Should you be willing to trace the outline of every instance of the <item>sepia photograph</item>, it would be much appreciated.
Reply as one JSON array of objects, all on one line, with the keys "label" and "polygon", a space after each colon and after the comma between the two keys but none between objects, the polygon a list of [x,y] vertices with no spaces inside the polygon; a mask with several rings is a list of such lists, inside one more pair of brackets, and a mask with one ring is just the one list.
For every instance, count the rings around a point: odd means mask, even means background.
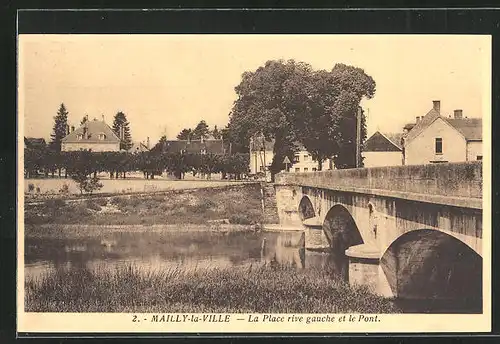
[{"label": "sepia photograph", "polygon": [[18,39],[18,293],[19,329],[25,331],[104,331],[106,322],[110,331],[189,332],[236,331],[335,332],[424,331],[489,329],[491,298],[490,282],[491,236],[488,193],[491,132],[491,36],[479,35],[299,35],[53,34],[19,34]]}]

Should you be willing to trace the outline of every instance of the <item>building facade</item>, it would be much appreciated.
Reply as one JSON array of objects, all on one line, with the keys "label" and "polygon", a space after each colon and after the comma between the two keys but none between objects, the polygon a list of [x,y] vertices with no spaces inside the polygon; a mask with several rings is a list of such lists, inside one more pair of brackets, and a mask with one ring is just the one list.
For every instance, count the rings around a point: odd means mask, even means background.
[{"label": "building facade", "polygon": [[366,140],[362,154],[364,167],[393,166],[403,165],[402,142],[403,133],[382,133],[378,130]]},{"label": "building facade", "polygon": [[202,139],[196,140],[168,140],[164,141],[161,147],[162,152],[180,153],[203,154],[225,154],[229,151],[222,139]]},{"label": "building facade", "polygon": [[[274,156],[274,140],[268,141],[262,138],[255,137],[250,139],[250,165],[249,167],[251,176],[261,173],[271,176],[269,172]],[[313,172],[318,170],[318,162],[313,159],[311,155],[303,146],[299,145],[299,148],[294,157],[288,166],[288,170],[291,172]],[[333,164],[330,159],[326,159],[323,163],[322,168],[323,170],[332,169]]]},{"label": "building facade", "polygon": [[88,120],[78,128],[75,130],[73,126],[68,132],[66,136],[62,139],[61,148],[62,151],[75,151],[86,150],[94,152],[116,152],[120,151],[120,139],[106,123],[102,119],[102,121],[95,119],[91,121]]},{"label": "building facade", "polygon": [[408,165],[482,160],[482,118],[464,118],[462,110],[455,110],[453,116],[446,117],[441,114],[439,101],[433,101],[433,107],[426,115],[421,118],[417,118],[415,126],[408,132],[404,138],[404,163]]}]

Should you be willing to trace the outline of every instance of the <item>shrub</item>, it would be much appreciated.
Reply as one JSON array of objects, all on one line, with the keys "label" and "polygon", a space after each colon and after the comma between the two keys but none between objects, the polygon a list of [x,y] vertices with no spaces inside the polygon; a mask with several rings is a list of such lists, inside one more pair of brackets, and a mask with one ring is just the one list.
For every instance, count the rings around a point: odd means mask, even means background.
[{"label": "shrub", "polygon": [[64,183],[61,187],[59,191],[62,194],[68,194],[69,192],[69,185],[66,183]]},{"label": "shrub", "polygon": [[66,206],[66,202],[64,200],[58,199],[49,199],[44,202],[44,203],[47,208],[55,209],[64,207]]},{"label": "shrub", "polygon": [[245,214],[234,214],[229,217],[229,222],[232,224],[237,224],[248,225],[253,223],[253,221]]},{"label": "shrub", "polygon": [[104,198],[96,198],[95,200],[94,198],[94,202],[99,205],[102,206],[107,206],[108,202],[108,199]]},{"label": "shrub", "polygon": [[85,202],[86,208],[96,211],[100,211],[102,209],[100,205],[96,202],[93,200],[88,200]]},{"label": "shrub", "polygon": [[99,178],[97,177],[90,177],[84,172],[78,172],[73,175],[72,174],[72,179],[76,182],[80,190],[81,194],[83,194],[83,192],[91,194],[95,191],[100,190],[103,186],[103,184],[99,182]]}]

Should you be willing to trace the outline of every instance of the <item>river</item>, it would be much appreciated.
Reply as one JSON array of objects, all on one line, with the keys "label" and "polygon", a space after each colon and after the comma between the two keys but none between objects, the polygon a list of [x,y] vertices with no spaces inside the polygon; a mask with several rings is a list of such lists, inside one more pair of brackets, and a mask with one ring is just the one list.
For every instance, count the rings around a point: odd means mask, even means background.
[{"label": "river", "polygon": [[[91,269],[102,267],[111,268],[132,264],[144,271],[170,269],[200,269],[212,267],[228,268],[226,267],[266,264],[288,265],[300,269],[318,268],[335,278],[348,279],[348,262],[345,256],[337,256],[327,251],[304,250],[302,232],[229,232],[225,233],[206,231],[177,231],[161,232],[150,231],[136,232],[113,232],[102,235],[67,239],[25,238],[25,278],[38,278],[51,270],[63,268],[69,269],[85,267]],[[396,304],[405,312],[412,313],[471,313],[471,305],[464,305],[455,300],[445,302],[396,300]]]}]

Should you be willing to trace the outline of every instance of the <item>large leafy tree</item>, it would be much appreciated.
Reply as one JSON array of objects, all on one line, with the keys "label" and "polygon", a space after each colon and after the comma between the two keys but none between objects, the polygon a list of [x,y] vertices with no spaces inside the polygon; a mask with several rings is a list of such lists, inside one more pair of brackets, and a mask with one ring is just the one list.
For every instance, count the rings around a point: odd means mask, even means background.
[{"label": "large leafy tree", "polygon": [[57,113],[57,114],[54,118],[54,122],[53,131],[51,135],[51,141],[49,145],[50,148],[55,151],[61,151],[61,143],[62,139],[66,136],[67,132],[67,121],[69,112],[67,110],[63,102],[61,104]]},{"label": "large leafy tree", "polygon": [[[291,157],[296,149],[296,143],[302,143],[318,163],[318,168],[322,169],[324,159],[333,158],[337,168],[355,167],[356,116],[362,97],[372,98],[375,91],[375,82],[370,76],[366,75],[362,69],[338,63],[331,71],[320,70],[315,72],[310,65],[292,60],[286,61],[269,61],[254,72],[244,72],[241,83],[235,88],[238,96],[231,113],[229,125],[231,142],[236,142],[247,150],[250,137],[260,133],[267,139],[275,139],[274,157],[271,167],[271,174],[276,173],[284,168],[283,160],[285,156]],[[366,127],[363,113],[361,120],[361,130],[362,142],[366,137]]]},{"label": "large leafy tree", "polygon": [[274,61],[268,61],[254,72],[245,72],[239,85],[235,88],[238,98],[234,103],[229,122],[230,140],[248,151],[250,138],[256,135],[263,135],[266,140],[275,139],[274,156],[271,166],[271,176],[284,168],[283,161],[285,156],[293,155],[297,139],[295,127],[290,121],[288,114],[291,105],[286,100],[287,94],[296,90],[294,83],[300,79],[300,75],[307,75],[311,68],[308,64],[291,60],[286,62],[282,60]]},{"label": "large leafy tree", "polygon": [[[130,130],[129,123],[124,113],[120,111],[115,115],[113,123],[112,129],[117,136],[121,138],[120,149],[128,150],[133,146]],[[120,128],[123,128],[123,137],[120,136]]]},{"label": "large leafy tree", "polygon": [[[344,168],[355,167],[356,161],[356,151],[357,117],[360,102],[363,97],[372,98],[375,91],[375,82],[370,76],[366,75],[362,69],[337,63],[331,72],[323,71],[317,71],[300,77],[294,84],[298,89],[288,93],[287,102],[292,105],[289,111],[289,116],[296,129],[297,137],[318,163],[318,169],[321,170],[323,161],[328,158],[333,158],[337,168]],[[366,123],[364,114],[361,110],[361,143],[366,139]]]}]

